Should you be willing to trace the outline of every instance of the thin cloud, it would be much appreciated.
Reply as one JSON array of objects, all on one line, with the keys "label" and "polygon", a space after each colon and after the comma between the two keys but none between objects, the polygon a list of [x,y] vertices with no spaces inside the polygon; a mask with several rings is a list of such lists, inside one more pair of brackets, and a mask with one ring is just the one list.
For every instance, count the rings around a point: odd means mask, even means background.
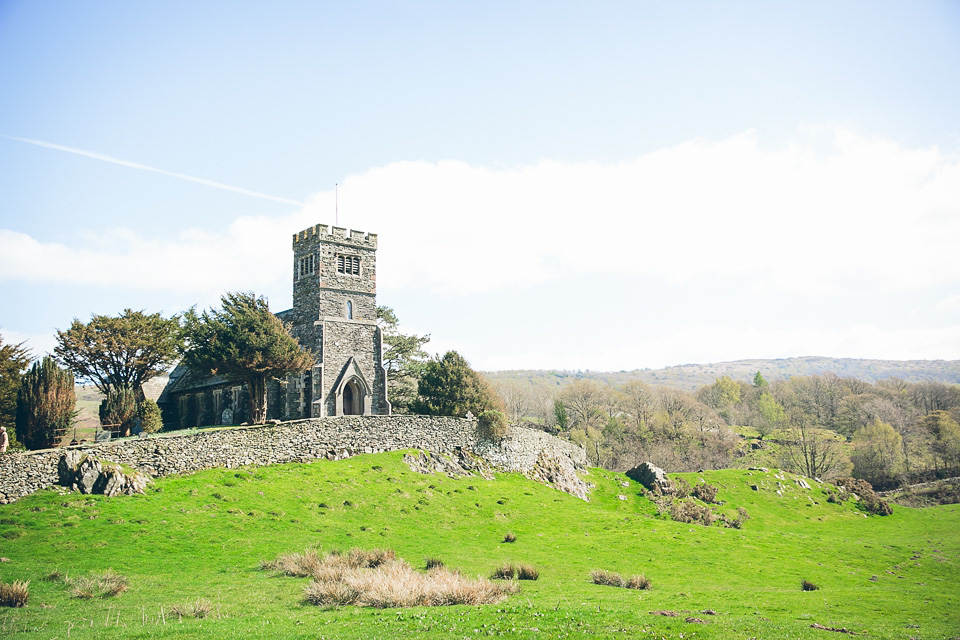
[{"label": "thin cloud", "polygon": [[294,200],[257,192],[197,177],[153,167],[103,154],[39,140],[3,135],[4,138],[42,147],[66,152],[111,163],[155,173],[239,194],[302,207],[304,203]]}]

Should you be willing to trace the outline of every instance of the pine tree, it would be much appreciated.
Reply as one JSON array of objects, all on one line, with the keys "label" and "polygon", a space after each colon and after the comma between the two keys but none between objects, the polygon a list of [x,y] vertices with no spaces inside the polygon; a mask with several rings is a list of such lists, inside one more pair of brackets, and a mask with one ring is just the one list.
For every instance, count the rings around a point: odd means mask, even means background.
[{"label": "pine tree", "polygon": [[53,447],[72,424],[76,416],[74,408],[76,400],[73,373],[58,367],[53,359],[46,355],[41,362],[36,362],[22,379],[17,399],[16,424],[17,439],[28,449],[40,449]]}]

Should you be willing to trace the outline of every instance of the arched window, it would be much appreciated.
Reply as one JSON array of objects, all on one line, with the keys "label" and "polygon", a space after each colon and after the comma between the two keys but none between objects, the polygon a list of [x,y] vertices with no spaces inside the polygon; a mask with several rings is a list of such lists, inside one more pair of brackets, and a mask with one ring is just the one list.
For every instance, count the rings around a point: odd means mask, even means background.
[{"label": "arched window", "polygon": [[346,315],[347,319],[353,319],[353,306],[352,301],[348,300],[346,303]]}]

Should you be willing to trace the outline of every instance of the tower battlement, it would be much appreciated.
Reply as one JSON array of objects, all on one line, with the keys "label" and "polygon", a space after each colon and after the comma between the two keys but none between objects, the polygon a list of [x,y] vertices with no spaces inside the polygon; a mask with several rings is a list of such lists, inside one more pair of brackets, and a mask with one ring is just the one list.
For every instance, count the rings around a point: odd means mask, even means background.
[{"label": "tower battlement", "polygon": [[297,248],[298,243],[311,239],[317,239],[323,241],[330,241],[346,243],[373,249],[377,249],[377,234],[354,230],[349,230],[343,227],[331,226],[324,224],[317,224],[306,229],[293,234],[293,248]]}]

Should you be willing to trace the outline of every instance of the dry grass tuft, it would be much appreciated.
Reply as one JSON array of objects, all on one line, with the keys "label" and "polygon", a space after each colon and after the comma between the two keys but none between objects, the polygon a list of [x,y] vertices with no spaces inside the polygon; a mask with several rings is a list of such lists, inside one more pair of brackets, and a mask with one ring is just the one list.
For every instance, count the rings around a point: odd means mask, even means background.
[{"label": "dry grass tuft", "polygon": [[625,586],[630,589],[645,590],[651,589],[651,581],[643,574],[633,576],[626,582]]},{"label": "dry grass tuft", "polygon": [[186,617],[190,617],[198,619],[208,618],[213,610],[213,605],[209,600],[198,598],[195,602],[172,606],[169,613],[179,619]]},{"label": "dry grass tuft", "polygon": [[622,587],[626,584],[620,574],[606,570],[597,569],[591,572],[591,579],[594,584],[607,586]]},{"label": "dry grass tuft", "polygon": [[65,580],[69,586],[73,597],[82,599],[105,598],[120,595],[128,589],[128,581],[126,577],[113,571],[112,568],[102,572]]},{"label": "dry grass tuft", "polygon": [[503,542],[506,543],[512,543],[516,541],[517,537],[513,532],[508,532],[504,535]]},{"label": "dry grass tuft", "polygon": [[539,576],[539,573],[537,569],[531,565],[520,564],[516,566],[517,574],[517,578],[520,580],[537,580]]},{"label": "dry grass tuft", "polygon": [[819,586],[805,579],[801,580],[801,587],[803,591],[814,591],[819,589]]},{"label": "dry grass tuft", "polygon": [[493,571],[490,578],[496,580],[512,580],[516,575],[516,567],[511,564],[504,564]]},{"label": "dry grass tuft", "polygon": [[9,584],[0,582],[0,606],[9,607],[22,607],[26,605],[29,598],[29,581],[15,581]]},{"label": "dry grass tuft", "polygon": [[496,603],[517,590],[515,585],[496,584],[486,580],[473,580],[463,577],[459,572],[446,569],[439,558],[426,558],[427,573],[416,571],[406,562],[398,558],[392,550],[378,549],[367,550],[353,549],[346,553],[335,551],[322,555],[315,550],[308,549],[305,553],[284,555],[271,562],[260,562],[261,569],[279,570],[290,576],[308,576],[314,578],[303,593],[306,603],[329,608],[354,605],[382,608]]}]

